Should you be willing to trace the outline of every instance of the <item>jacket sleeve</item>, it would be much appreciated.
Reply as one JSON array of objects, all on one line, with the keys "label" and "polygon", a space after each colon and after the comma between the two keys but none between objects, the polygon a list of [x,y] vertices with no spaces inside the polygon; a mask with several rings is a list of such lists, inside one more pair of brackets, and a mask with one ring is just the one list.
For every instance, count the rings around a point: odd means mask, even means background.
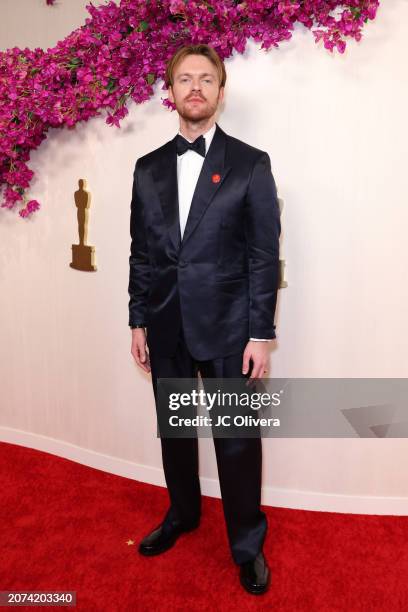
[{"label": "jacket sleeve", "polygon": [[275,182],[272,174],[270,159],[268,153],[262,152],[255,162],[247,190],[245,206],[245,227],[247,242],[249,273],[249,336],[255,338],[271,339],[276,338],[274,320],[279,280],[279,239],[281,230],[280,219],[280,213]]},{"label": "jacket sleeve", "polygon": [[146,237],[144,216],[143,203],[140,197],[139,184],[139,159],[136,163],[133,178],[132,198],[131,203],[130,226],[131,244],[129,260],[129,283],[128,290],[130,299],[129,302],[129,327],[140,325],[146,326],[146,319],[147,297],[149,292],[151,272],[151,265],[149,261],[147,240]]}]

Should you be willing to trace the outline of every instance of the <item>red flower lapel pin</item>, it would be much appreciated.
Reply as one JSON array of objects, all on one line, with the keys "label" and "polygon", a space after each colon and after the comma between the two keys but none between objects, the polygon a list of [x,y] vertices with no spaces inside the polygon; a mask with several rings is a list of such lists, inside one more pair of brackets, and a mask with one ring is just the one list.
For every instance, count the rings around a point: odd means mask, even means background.
[{"label": "red flower lapel pin", "polygon": [[213,174],[212,177],[212,182],[215,183],[219,183],[221,179],[221,178],[219,174]]}]

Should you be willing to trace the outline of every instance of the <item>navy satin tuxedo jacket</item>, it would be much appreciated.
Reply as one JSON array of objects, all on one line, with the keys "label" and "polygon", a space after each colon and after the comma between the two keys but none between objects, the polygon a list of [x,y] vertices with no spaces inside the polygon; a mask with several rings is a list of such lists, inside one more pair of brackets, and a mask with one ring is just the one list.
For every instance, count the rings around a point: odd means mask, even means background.
[{"label": "navy satin tuxedo jacket", "polygon": [[129,325],[144,324],[147,329],[147,344],[157,355],[170,356],[175,353],[181,324],[189,351],[195,359],[202,361],[226,356],[243,350],[249,338],[275,338],[274,318],[279,280],[279,254],[280,214],[275,183],[268,154],[228,135],[216,123],[216,129],[199,175],[182,241],[180,235],[177,172],[176,136],[164,145],[138,159],[134,171],[130,222],[131,242],[129,288]]}]

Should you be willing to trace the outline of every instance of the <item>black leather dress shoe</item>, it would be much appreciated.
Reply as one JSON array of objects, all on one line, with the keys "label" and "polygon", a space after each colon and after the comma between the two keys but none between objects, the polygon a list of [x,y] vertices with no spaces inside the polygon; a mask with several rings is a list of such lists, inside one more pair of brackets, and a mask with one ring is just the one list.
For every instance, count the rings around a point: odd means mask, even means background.
[{"label": "black leather dress shoe", "polygon": [[268,590],[270,579],[270,572],[264,556],[262,552],[260,552],[255,559],[246,562],[240,565],[240,581],[243,587],[251,594],[263,594]]},{"label": "black leather dress shoe", "polygon": [[143,539],[139,545],[139,553],[146,556],[151,556],[163,553],[172,547],[176,542],[180,535],[198,528],[198,524],[190,527],[185,527],[179,524],[172,524],[171,526],[167,525],[164,528],[162,523]]}]

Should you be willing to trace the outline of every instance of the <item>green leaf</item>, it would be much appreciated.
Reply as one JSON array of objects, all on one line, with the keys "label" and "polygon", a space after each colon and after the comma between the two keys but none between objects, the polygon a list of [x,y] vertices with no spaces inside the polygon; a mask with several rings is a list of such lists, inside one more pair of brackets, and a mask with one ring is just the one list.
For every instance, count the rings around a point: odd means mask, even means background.
[{"label": "green leaf", "polygon": [[148,84],[151,85],[154,83],[155,79],[155,75],[152,73],[148,73],[146,79]]},{"label": "green leaf", "polygon": [[111,93],[116,89],[116,79],[110,77],[108,83],[107,87],[106,87],[108,92]]},{"label": "green leaf", "polygon": [[144,20],[142,20],[139,25],[137,29],[137,31],[142,31],[142,32],[147,30],[149,26],[148,22]]},{"label": "green leaf", "polygon": [[70,59],[67,65],[67,68],[71,70],[77,69],[79,67],[83,65],[82,59],[80,58],[74,57]]}]

